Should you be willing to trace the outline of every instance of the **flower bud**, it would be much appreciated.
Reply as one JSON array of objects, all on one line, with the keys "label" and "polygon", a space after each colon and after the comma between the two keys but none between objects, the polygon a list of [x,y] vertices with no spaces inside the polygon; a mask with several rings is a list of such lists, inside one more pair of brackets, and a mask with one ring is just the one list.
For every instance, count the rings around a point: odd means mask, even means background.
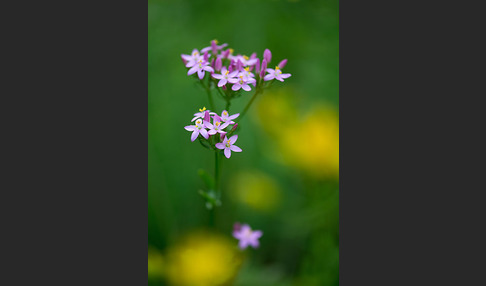
[{"label": "flower bud", "polygon": [[272,55],[270,50],[269,49],[265,49],[264,54],[263,56],[267,63],[267,64],[270,63]]},{"label": "flower bud", "polygon": [[222,55],[223,58],[228,58],[228,57],[230,53],[230,49],[226,49],[228,50],[223,51],[221,55]]},{"label": "flower bud", "polygon": [[204,61],[208,61],[207,60],[209,57],[209,55],[207,51],[205,52],[203,57]]},{"label": "flower bud", "polygon": [[285,59],[281,61],[278,65],[279,68],[282,69],[283,69],[287,62],[287,59]]},{"label": "flower bud", "polygon": [[210,122],[210,115],[208,110],[206,110],[204,116],[204,121],[209,122]]},{"label": "flower bud", "polygon": [[260,60],[258,57],[257,60],[255,67],[255,73],[258,74],[260,73]]},{"label": "flower bud", "polygon": [[210,65],[214,70],[215,66],[215,61],[214,57],[211,61]]},{"label": "flower bud", "polygon": [[238,123],[236,123],[232,128],[232,130],[236,130],[236,129],[238,125]]},{"label": "flower bud", "polygon": [[236,70],[240,71],[242,69],[243,65],[243,64],[238,58],[236,65]]},{"label": "flower bud", "polygon": [[258,57],[257,56],[256,52],[255,52],[251,54],[250,59],[254,59]]},{"label": "flower bud", "polygon": [[262,63],[260,74],[261,79],[262,78],[264,77],[267,66],[267,61],[264,59]]},{"label": "flower bud", "polygon": [[216,59],[215,66],[215,70],[220,71],[222,67],[222,61],[221,57],[219,57]]},{"label": "flower bud", "polygon": [[215,54],[217,53],[217,45],[215,40],[212,40],[211,43],[212,53]]},{"label": "flower bud", "polygon": [[239,222],[235,222],[237,223],[234,223],[233,230],[236,231],[240,231],[241,229],[241,224]]}]

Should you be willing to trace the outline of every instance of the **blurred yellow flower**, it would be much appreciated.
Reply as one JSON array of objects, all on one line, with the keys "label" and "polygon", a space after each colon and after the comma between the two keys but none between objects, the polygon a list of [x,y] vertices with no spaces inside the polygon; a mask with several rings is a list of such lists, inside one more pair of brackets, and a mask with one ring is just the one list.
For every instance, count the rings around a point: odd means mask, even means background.
[{"label": "blurred yellow flower", "polygon": [[236,174],[235,176],[232,190],[234,195],[234,199],[255,209],[255,210],[268,211],[274,210],[276,206],[280,203],[281,196],[280,189],[277,183],[274,179],[263,173],[255,171],[246,171]]},{"label": "blurred yellow flower", "polygon": [[171,285],[186,286],[202,286],[227,285],[236,275],[242,262],[242,254],[237,248],[237,243],[223,236],[205,232],[196,232],[183,239],[176,245],[169,250],[167,261],[167,277]]},{"label": "blurred yellow flower", "polygon": [[164,273],[164,260],[162,255],[154,249],[150,248],[149,247],[148,256],[148,278],[151,279],[158,279],[162,277]]},{"label": "blurred yellow flower", "polygon": [[331,177],[338,178],[339,174],[339,118],[336,110],[323,105],[315,104],[310,111],[303,114],[296,111],[294,100],[290,99],[296,96],[281,92],[265,94],[259,104],[258,109],[258,114],[259,122],[263,128],[272,138],[276,140],[281,154],[285,163],[303,170],[309,174],[318,177]]}]

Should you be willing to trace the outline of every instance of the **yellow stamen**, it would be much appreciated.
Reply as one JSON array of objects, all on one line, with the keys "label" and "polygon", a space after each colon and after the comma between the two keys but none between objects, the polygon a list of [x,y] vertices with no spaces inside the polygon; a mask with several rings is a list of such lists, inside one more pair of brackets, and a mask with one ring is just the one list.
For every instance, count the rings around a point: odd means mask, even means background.
[{"label": "yellow stamen", "polygon": [[221,122],[216,122],[216,126],[219,127],[220,123]]},{"label": "yellow stamen", "polygon": [[224,110],[223,115],[227,116],[228,114],[226,110],[225,112]]},{"label": "yellow stamen", "polygon": [[218,44],[219,43],[217,39],[212,40],[216,43],[214,44]]},{"label": "yellow stamen", "polygon": [[225,73],[225,75],[228,75],[229,73],[228,69]]},{"label": "yellow stamen", "polygon": [[246,60],[250,59],[245,55],[243,55],[243,58]]},{"label": "yellow stamen", "polygon": [[277,67],[276,65],[275,70],[279,70],[280,69],[278,65]]},{"label": "yellow stamen", "polygon": [[230,54],[233,54],[234,50],[235,49],[230,48],[229,51],[230,49]]},{"label": "yellow stamen", "polygon": [[196,125],[198,125],[202,123],[202,121],[203,120],[199,119],[196,121]]},{"label": "yellow stamen", "polygon": [[203,109],[199,109],[200,112],[202,112],[206,110],[206,108],[204,106]]},{"label": "yellow stamen", "polygon": [[249,67],[247,67],[246,66],[245,71],[249,72]]}]

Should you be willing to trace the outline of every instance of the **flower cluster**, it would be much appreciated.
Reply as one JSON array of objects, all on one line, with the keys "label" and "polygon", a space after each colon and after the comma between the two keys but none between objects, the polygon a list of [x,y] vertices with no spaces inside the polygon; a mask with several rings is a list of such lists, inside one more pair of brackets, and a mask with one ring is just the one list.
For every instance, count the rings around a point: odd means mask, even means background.
[{"label": "flower cluster", "polygon": [[[226,135],[229,131],[224,131],[229,125],[234,124],[229,132],[233,131],[236,129],[237,125],[233,120],[239,116],[239,113],[231,115],[225,110],[221,113],[221,116],[204,108],[199,110],[199,112],[194,114],[192,121],[195,121],[195,125],[184,126],[187,131],[192,131],[191,141],[195,141],[200,135],[214,148],[224,150],[224,155],[229,159],[231,155],[231,151],[236,152],[242,152],[242,149],[235,145],[236,140],[238,139],[238,135],[234,135],[228,138]],[[211,118],[213,119],[211,124]]]},{"label": "flower cluster", "polygon": [[184,54],[181,55],[183,61],[188,70],[187,74],[190,75],[196,74],[201,81],[205,77],[205,73],[209,72],[214,80],[217,81],[217,86],[227,90],[231,86],[231,90],[236,91],[242,89],[250,92],[252,84],[255,88],[262,78],[263,81],[278,80],[282,82],[292,74],[287,73],[282,73],[282,68],[287,64],[287,59],[282,60],[274,69],[268,67],[272,57],[271,51],[267,49],[264,51],[262,59],[258,58],[256,53],[252,53],[250,57],[240,54],[234,55],[234,50],[229,48],[225,49],[229,44],[218,45],[218,41],[212,40],[210,46],[204,48],[200,51],[194,49],[190,55]]}]

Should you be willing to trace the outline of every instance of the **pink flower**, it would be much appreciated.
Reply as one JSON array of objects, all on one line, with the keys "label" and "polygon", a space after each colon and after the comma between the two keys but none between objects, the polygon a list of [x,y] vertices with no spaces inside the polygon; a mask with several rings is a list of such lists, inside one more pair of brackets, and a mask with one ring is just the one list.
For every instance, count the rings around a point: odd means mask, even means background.
[{"label": "pink flower", "polygon": [[240,74],[238,77],[240,78],[238,79],[227,80],[231,83],[233,83],[232,90],[236,91],[240,89],[241,88],[245,90],[246,91],[250,91],[251,89],[251,88],[248,84],[250,83],[254,85],[256,84],[256,80],[253,78],[249,78],[245,80],[243,77],[244,76]]},{"label": "pink flower", "polygon": [[207,131],[204,127],[204,125],[202,119],[198,119],[195,124],[196,125],[185,126],[184,128],[188,131],[193,131],[192,135],[191,136],[191,141],[195,141],[199,134],[200,134],[206,139],[210,138],[209,137],[209,135]]},{"label": "pink flower", "polygon": [[228,158],[230,158],[231,154],[231,151],[236,152],[242,152],[242,149],[235,145],[233,145],[237,140],[238,139],[238,135],[234,135],[228,139],[226,136],[222,143],[217,143],[216,142],[215,147],[219,149],[224,149],[224,155]]},{"label": "pink flower", "polygon": [[229,124],[234,124],[235,122],[233,121],[231,121],[239,116],[239,113],[235,114],[230,116],[228,112],[225,110],[224,109],[221,116],[221,120],[224,122],[229,122]]},{"label": "pink flower", "polygon": [[230,123],[231,122],[227,122],[222,124],[222,120],[221,119],[218,115],[214,115],[213,120],[214,125],[208,122],[207,122],[205,126],[210,129],[208,130],[209,135],[214,135],[217,133],[225,134],[227,133],[223,131]]},{"label": "pink flower", "polygon": [[194,66],[200,59],[203,59],[203,55],[202,57],[197,49],[194,49],[191,54],[192,55],[181,54],[181,56],[185,64],[185,66],[189,68]]},{"label": "pink flower", "polygon": [[289,73],[283,74],[278,65],[277,67],[276,65],[275,69],[273,69],[267,68],[266,71],[270,74],[265,75],[264,80],[267,81],[274,79],[276,79],[282,82],[287,78],[291,76]]},{"label": "pink flower", "polygon": [[226,68],[227,67],[222,67],[221,72],[221,74],[212,74],[212,78],[213,77],[220,80],[218,83],[218,87],[221,87],[231,80],[232,81],[237,80],[234,78],[238,73],[238,71],[234,71],[230,73]]},{"label": "pink flower", "polygon": [[259,246],[259,241],[258,239],[263,235],[263,231],[257,230],[253,231],[249,225],[248,224],[244,224],[240,227],[239,223],[235,223],[234,227],[233,236],[234,237],[239,240],[239,247],[240,249],[244,249],[248,247],[249,245],[253,247],[254,248],[258,248]]},{"label": "pink flower", "polygon": [[[195,116],[191,121],[191,122],[197,119],[198,118],[204,118],[205,116],[206,109],[204,106],[203,108],[198,110],[200,111],[199,113],[195,113],[194,116]],[[206,110],[208,111],[210,115],[215,115],[216,113],[210,111],[210,110]]]},{"label": "pink flower", "polygon": [[205,61],[201,58],[200,58],[194,66],[188,71],[187,75],[191,75],[197,72],[198,74],[199,79],[203,79],[205,75],[205,71],[214,72],[214,70],[210,65],[209,67],[209,62]]},{"label": "pink flower", "polygon": [[229,45],[226,43],[221,45],[217,45],[218,43],[218,41],[216,40],[212,40],[210,43],[211,45],[202,49],[201,52],[202,53],[206,53],[204,52],[209,51],[211,50],[213,54],[216,54],[218,50],[221,50],[227,46]]}]

